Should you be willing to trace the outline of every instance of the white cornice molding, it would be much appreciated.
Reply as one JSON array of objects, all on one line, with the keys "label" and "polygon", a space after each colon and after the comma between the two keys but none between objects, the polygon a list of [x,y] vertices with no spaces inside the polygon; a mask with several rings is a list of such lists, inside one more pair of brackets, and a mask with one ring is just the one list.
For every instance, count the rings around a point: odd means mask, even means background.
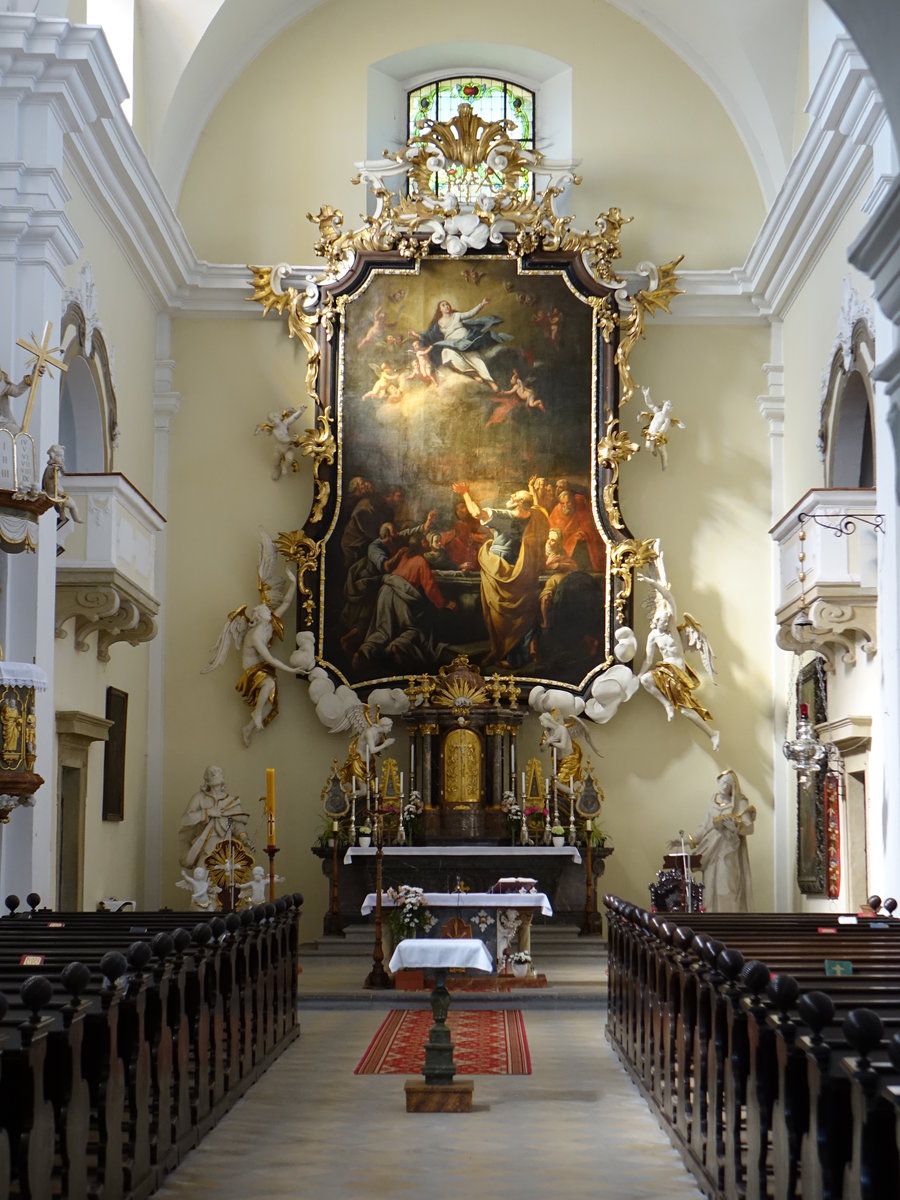
[{"label": "white cornice molding", "polygon": [[[30,93],[49,95],[66,115],[66,161],[83,192],[108,228],[159,311],[202,317],[258,317],[258,307],[249,303],[249,274],[244,264],[212,264],[199,260],[120,107],[124,88],[105,41],[97,30],[15,14],[0,14],[0,89],[25,86]],[[883,106],[864,61],[848,37],[837,40],[809,103],[810,126],[743,266],[720,270],[683,271],[679,280],[684,291],[665,320],[671,323],[766,324],[785,315],[839,222],[871,173],[872,144],[885,119]]]}]

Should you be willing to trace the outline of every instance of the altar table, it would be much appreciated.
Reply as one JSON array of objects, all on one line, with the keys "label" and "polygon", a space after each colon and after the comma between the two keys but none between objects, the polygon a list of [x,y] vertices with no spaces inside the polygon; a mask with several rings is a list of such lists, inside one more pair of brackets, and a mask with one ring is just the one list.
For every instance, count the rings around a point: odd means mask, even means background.
[{"label": "altar table", "polygon": [[[530,933],[532,916],[537,909],[545,916],[553,916],[553,909],[547,896],[541,892],[508,892],[504,893],[472,892],[424,892],[423,900],[437,923],[420,940],[424,943],[440,939],[445,942],[454,939],[440,938],[440,930],[444,922],[456,916],[472,928],[472,937],[484,943],[489,951],[493,948],[498,971],[502,968],[510,954],[516,949],[530,953]],[[367,915],[376,909],[376,893],[368,893],[361,908],[362,915]],[[382,908],[393,908],[394,903],[390,896],[382,892]],[[533,974],[533,965],[529,964],[528,975]]]}]

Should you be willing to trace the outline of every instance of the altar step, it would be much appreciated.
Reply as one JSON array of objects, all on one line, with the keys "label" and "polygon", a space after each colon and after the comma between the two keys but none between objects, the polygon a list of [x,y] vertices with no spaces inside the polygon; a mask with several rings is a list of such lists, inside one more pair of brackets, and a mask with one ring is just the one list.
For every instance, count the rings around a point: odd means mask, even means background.
[{"label": "altar step", "polygon": [[[607,954],[605,937],[582,937],[577,925],[557,923],[533,923],[531,933],[532,950],[541,956],[556,956],[586,959],[605,959]],[[372,924],[360,923],[346,926],[343,937],[322,935],[313,942],[302,943],[300,950],[302,955],[312,954],[318,957],[370,957],[372,952],[374,932]]]}]

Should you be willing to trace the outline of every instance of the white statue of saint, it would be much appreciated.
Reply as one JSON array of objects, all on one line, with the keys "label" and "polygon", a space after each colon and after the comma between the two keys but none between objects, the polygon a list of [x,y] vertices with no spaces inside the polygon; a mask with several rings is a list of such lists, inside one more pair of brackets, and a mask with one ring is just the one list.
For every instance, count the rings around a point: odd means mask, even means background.
[{"label": "white statue of saint", "polygon": [[180,823],[179,830],[183,844],[181,865],[189,870],[204,865],[208,855],[212,853],[219,842],[231,839],[246,847],[249,813],[241,811],[239,798],[228,793],[223,772],[218,766],[208,766],[204,772],[202,786],[192,797]]},{"label": "white statue of saint", "polygon": [[176,882],[176,886],[191,892],[191,909],[199,911],[213,911],[215,907],[215,886],[210,879],[208,869],[204,866],[197,866],[190,873],[182,868],[182,878]]},{"label": "white statue of saint", "polygon": [[77,505],[65,491],[61,485],[60,479],[65,472],[64,447],[58,443],[50,446],[47,452],[47,464],[42,477],[42,490],[55,506],[60,520],[70,519],[77,523],[83,523]]},{"label": "white statue of saint", "polygon": [[290,470],[297,472],[299,468],[297,452],[301,442],[301,436],[291,432],[291,428],[306,410],[307,405],[297,408],[288,408],[281,411],[273,411],[267,414],[266,420],[256,426],[253,434],[269,433],[275,445],[275,457],[272,475],[272,479],[276,481]]},{"label": "white statue of saint", "polygon": [[[238,890],[242,895],[242,901],[254,905],[265,903],[268,899],[268,892],[269,878],[263,866],[257,865],[252,868],[250,879],[238,886]],[[285,878],[277,874],[273,877],[276,882],[283,882]]]},{"label": "white statue of saint", "polygon": [[685,613],[681,624],[677,625],[677,608],[668,586],[650,576],[638,575],[639,579],[651,585],[654,590],[652,601],[653,607],[643,666],[638,673],[640,685],[663,705],[670,722],[678,711],[710,737],[714,750],[718,749],[720,733],[711,727],[712,715],[693,695],[701,680],[685,658],[685,645],[699,651],[707,673],[714,679],[714,658],[710,644],[699,625],[689,614]]},{"label": "white statue of saint", "polygon": [[717,786],[704,821],[695,836],[696,847],[694,852],[700,854],[704,883],[704,907],[711,912],[750,912],[753,904],[749,858],[746,839],[753,832],[757,811],[742,792],[736,773],[729,769],[717,775]]}]

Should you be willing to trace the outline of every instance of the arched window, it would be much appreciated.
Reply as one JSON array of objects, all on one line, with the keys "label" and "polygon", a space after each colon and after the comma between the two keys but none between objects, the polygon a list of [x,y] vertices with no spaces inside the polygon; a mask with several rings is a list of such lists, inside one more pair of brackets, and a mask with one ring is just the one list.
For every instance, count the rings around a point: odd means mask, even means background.
[{"label": "arched window", "polygon": [[60,380],[59,439],[65,450],[65,468],[68,473],[105,473],[113,471],[113,455],[118,436],[117,419],[117,403],[109,355],[96,312],[96,296],[90,264],[85,262],[80,270],[77,289],[66,291],[64,298],[66,303],[61,326],[61,338],[67,370]]},{"label": "arched window", "polygon": [[[509,131],[512,137],[528,149],[534,149],[535,93],[529,89],[503,79],[476,75],[462,75],[433,80],[417,86],[407,93],[408,126],[410,138],[416,134],[425,120],[446,122],[456,115],[461,103],[469,103],[474,112],[486,122],[511,121],[515,127]],[[531,194],[533,183],[532,172],[524,172],[519,190],[526,197]],[[434,189],[440,194],[450,183],[442,173],[436,173]]]},{"label": "arched window", "polygon": [[871,373],[875,359],[874,335],[868,310],[845,279],[845,294],[839,333],[825,379],[820,417],[819,446],[825,469],[825,485],[832,488],[870,488],[875,486],[875,451],[873,433],[873,392]]}]

